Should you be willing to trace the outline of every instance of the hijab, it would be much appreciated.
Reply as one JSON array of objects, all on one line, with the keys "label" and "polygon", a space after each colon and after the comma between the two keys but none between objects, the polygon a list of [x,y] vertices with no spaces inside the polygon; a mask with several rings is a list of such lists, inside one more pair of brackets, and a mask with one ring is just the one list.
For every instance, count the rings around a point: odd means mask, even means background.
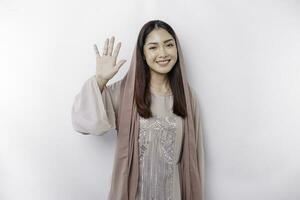
[{"label": "hijab", "polygon": [[[130,65],[129,70],[121,82],[120,95],[117,123],[117,138],[114,164],[110,191],[108,200],[135,200],[138,188],[139,166],[138,152],[139,118],[134,98],[134,91],[137,51],[137,45],[136,43]],[[187,81],[184,62],[178,38],[175,35],[175,37],[180,65],[186,103],[187,115],[184,119],[184,129],[179,168],[179,173],[181,193],[181,200],[202,200],[202,187],[201,176],[198,164],[197,149],[198,143],[195,138],[199,138],[195,129],[195,123],[194,118],[195,114],[195,110],[192,110],[192,92]]]}]

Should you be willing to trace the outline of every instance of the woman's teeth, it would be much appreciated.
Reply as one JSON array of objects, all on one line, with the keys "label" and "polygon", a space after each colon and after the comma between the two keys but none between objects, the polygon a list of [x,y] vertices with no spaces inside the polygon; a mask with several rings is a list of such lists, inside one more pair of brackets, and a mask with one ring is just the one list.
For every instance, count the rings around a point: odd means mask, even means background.
[{"label": "woman's teeth", "polygon": [[167,65],[170,61],[171,60],[166,60],[164,61],[157,61],[158,64],[163,65]]}]

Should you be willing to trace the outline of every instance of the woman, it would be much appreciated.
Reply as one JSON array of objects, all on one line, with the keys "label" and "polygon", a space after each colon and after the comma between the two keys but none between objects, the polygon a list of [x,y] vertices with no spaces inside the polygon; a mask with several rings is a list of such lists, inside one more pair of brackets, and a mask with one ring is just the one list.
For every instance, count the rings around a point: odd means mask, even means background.
[{"label": "woman", "polygon": [[118,71],[126,60],[116,61],[122,43],[118,43],[114,51],[114,37],[106,41],[101,56],[96,45],[95,47],[96,57],[96,75],[87,80],[80,92],[76,97],[72,110],[72,120],[74,129],[79,133],[101,135],[113,129],[117,129],[117,145],[109,200],[116,200],[152,199],[159,200],[203,200],[204,194],[204,156],[202,132],[200,125],[198,101],[195,94],[188,84],[185,73],[183,59],[178,39],[173,29],[166,23],[159,20],[153,20],[145,24],[140,31],[131,62],[129,71],[123,79],[106,87],[106,84]]}]

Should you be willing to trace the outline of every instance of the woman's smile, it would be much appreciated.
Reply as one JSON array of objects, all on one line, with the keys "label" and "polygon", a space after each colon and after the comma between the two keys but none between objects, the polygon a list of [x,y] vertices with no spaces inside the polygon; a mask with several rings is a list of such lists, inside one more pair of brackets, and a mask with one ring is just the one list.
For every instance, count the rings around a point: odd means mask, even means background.
[{"label": "woman's smile", "polygon": [[169,64],[170,60],[171,59],[166,59],[168,60],[164,60],[156,61],[156,63],[157,63],[161,66],[167,66]]}]

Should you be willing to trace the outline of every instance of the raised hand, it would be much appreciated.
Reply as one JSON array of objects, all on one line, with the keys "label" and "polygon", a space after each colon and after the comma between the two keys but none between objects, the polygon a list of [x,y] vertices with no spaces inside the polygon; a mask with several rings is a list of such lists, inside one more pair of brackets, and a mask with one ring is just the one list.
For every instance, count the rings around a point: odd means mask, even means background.
[{"label": "raised hand", "polygon": [[115,39],[113,35],[110,40],[107,38],[104,45],[103,49],[103,53],[101,56],[99,52],[96,44],[95,43],[94,48],[96,55],[96,74],[97,82],[105,85],[119,70],[122,65],[127,61],[125,60],[121,60],[116,63],[119,52],[121,46],[121,42],[118,43],[116,47],[113,52],[114,45],[114,41]]}]

